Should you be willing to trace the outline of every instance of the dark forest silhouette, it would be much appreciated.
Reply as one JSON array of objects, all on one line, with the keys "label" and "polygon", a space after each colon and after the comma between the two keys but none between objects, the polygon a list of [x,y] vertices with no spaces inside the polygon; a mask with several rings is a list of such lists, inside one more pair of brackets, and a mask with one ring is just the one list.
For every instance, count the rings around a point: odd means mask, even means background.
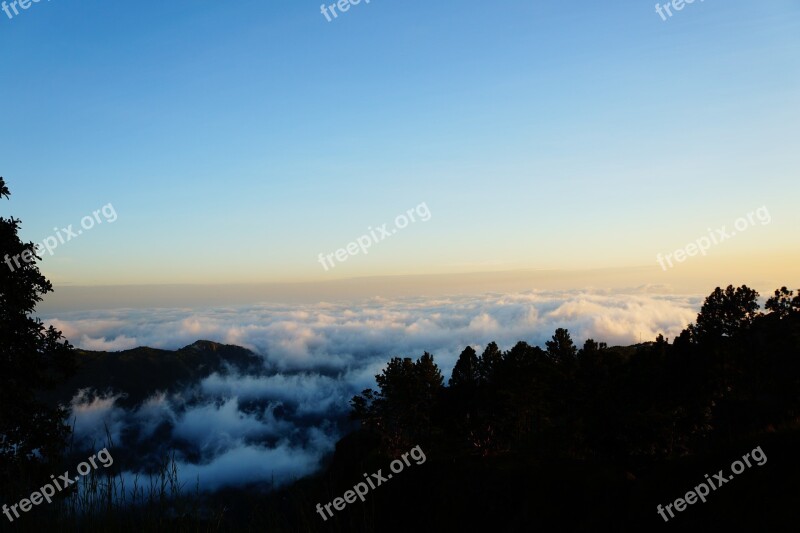
[{"label": "dark forest silhouette", "polygon": [[486,456],[518,451],[543,456],[614,459],[633,456],[676,457],[706,450],[720,442],[798,422],[800,411],[800,297],[783,286],[766,302],[766,313],[759,312],[758,293],[747,286],[718,288],[706,298],[695,324],[688,326],[672,344],[659,335],[656,341],[631,348],[611,348],[590,338],[578,350],[566,329],[558,329],[544,349],[521,342],[503,353],[491,342],[479,357],[471,346],[463,349],[446,387],[429,353],[417,360],[393,358],[377,379],[379,391],[368,389],[352,400],[353,416],[363,424],[364,430],[380,437],[383,449],[391,455],[419,442],[449,454],[471,453]]},{"label": "dark forest silhouette", "polygon": [[[404,489],[418,495],[422,484],[430,500],[416,501],[417,518],[396,511],[388,501],[380,509],[385,515],[374,531],[401,531],[433,523],[443,530],[482,530],[521,531],[534,526],[573,531],[591,530],[636,531],[673,527],[690,532],[724,527],[736,531],[792,531],[796,526],[796,513],[800,411],[800,295],[782,286],[766,301],[765,312],[760,312],[758,293],[746,286],[715,289],[706,299],[696,319],[671,343],[660,334],[655,341],[629,347],[611,347],[589,338],[579,350],[566,329],[557,329],[544,348],[521,342],[504,352],[491,342],[480,355],[467,346],[458,359],[447,386],[429,353],[416,360],[394,357],[376,378],[378,390],[367,389],[351,401],[353,418],[361,422],[361,430],[338,449],[340,464],[330,468],[330,480],[367,467],[356,458],[371,453],[377,457],[394,458],[410,446],[421,445],[433,462],[429,471]],[[727,466],[731,458],[763,443],[774,455],[768,472],[755,474],[735,488],[665,526],[654,507],[684,493],[693,479]],[[341,530],[373,531],[350,514],[340,520]],[[436,519],[442,515],[456,516],[450,522]]]},{"label": "dark forest silhouette", "polygon": [[[661,335],[653,342],[615,348],[588,338],[579,349],[566,329],[557,329],[543,349],[521,341],[505,352],[492,342],[479,354],[469,345],[462,351],[447,383],[428,352],[418,359],[394,357],[376,378],[377,390],[369,389],[351,399],[352,415],[361,429],[341,440],[327,472],[270,497],[266,512],[278,531],[291,531],[300,522],[314,531],[529,531],[533,528],[567,531],[710,531],[796,531],[800,440],[800,295],[783,287],[774,292],[761,312],[758,293],[746,286],[715,289],[705,300],[694,324],[690,325],[671,343]],[[384,492],[374,494],[372,503],[349,507],[326,524],[309,516],[299,521],[297,514],[346,490],[364,472],[374,471],[417,444],[429,456],[425,467],[398,477]],[[665,525],[655,507],[682,495],[707,473],[714,473],[759,444],[769,454],[770,464]]]}]

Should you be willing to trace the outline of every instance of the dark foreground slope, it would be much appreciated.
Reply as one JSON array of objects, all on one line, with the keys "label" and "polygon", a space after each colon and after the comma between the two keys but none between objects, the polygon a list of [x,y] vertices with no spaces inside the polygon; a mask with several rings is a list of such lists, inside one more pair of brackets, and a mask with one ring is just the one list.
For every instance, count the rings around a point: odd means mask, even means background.
[{"label": "dark foreground slope", "polygon": [[[798,524],[800,492],[797,481],[800,474],[800,430],[787,430],[737,442],[715,452],[692,457],[637,462],[636,466],[581,459],[536,459],[529,455],[510,454],[499,457],[450,457],[435,449],[428,452],[425,464],[408,468],[368,494],[365,504],[357,500],[325,521],[315,512],[316,503],[329,503],[363,480],[363,472],[389,472],[390,457],[363,459],[364,445],[354,435],[340,443],[337,457],[329,472],[313,480],[306,480],[267,498],[250,497],[246,494],[229,494],[224,501],[229,510],[230,528],[257,531],[260,525],[270,531],[400,532],[415,531],[480,532],[577,531],[742,531],[795,532]],[[723,468],[728,474],[730,463],[759,445],[768,457],[766,465],[748,470],[707,497],[706,503],[696,502],[666,524],[657,511],[657,505],[669,504]]]}]

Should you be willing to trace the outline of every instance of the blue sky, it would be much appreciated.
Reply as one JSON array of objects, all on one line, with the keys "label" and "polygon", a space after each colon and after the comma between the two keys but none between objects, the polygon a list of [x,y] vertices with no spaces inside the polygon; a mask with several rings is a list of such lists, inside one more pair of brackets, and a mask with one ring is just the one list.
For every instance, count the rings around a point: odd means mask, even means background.
[{"label": "blue sky", "polygon": [[[320,1],[143,1],[55,0],[36,4],[10,20],[0,11],[0,169],[13,193],[0,212],[23,219],[25,240],[38,241],[110,202],[120,217],[62,246],[42,263],[44,272],[58,284],[216,283],[326,280],[347,277],[501,270],[654,267],[656,253],[671,251],[766,204],[774,221],[720,246],[712,261],[745,261],[798,250],[798,172],[800,160],[800,4],[794,1],[709,0],[688,5],[664,23],[648,1],[587,2],[374,0],[354,6],[330,24],[320,13]],[[316,255],[332,252],[424,201],[433,215],[326,273]],[[798,278],[795,260],[786,270]]]}]

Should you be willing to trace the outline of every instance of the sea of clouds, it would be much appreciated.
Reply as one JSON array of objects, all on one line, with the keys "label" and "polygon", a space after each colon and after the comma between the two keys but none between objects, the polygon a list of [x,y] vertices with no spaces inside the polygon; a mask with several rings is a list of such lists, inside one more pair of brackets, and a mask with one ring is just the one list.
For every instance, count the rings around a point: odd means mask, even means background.
[{"label": "sea of clouds", "polygon": [[253,484],[274,488],[317,471],[338,440],[353,427],[347,418],[350,397],[371,386],[390,356],[419,357],[425,351],[433,353],[447,380],[460,352],[469,344],[479,352],[492,340],[505,350],[521,340],[542,347],[558,327],[568,328],[579,347],[588,337],[612,345],[627,345],[654,339],[660,333],[671,339],[696,318],[702,297],[654,294],[645,289],[633,291],[543,291],[434,298],[371,299],[359,302],[286,305],[269,304],[207,309],[142,309],[65,313],[41,318],[62,331],[75,346],[89,350],[117,351],[142,346],[175,350],[201,339],[246,347],[263,358],[263,368],[248,374],[214,374],[174,394],[158,393],[134,408],[120,406],[121,391],[79,391],[71,401],[76,441],[88,447],[102,441],[107,430],[119,449],[114,458],[127,456],[128,473],[146,470],[167,454],[175,454],[182,481],[207,491]]}]

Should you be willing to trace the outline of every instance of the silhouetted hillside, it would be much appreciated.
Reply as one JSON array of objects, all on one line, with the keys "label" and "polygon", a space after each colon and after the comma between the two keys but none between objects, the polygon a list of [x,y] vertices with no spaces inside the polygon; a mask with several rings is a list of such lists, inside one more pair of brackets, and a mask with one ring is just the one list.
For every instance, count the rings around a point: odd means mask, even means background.
[{"label": "silhouetted hillside", "polygon": [[200,340],[190,345],[175,351],[143,347],[117,352],[103,352],[76,350],[77,370],[74,376],[59,387],[55,396],[59,401],[68,403],[78,390],[88,388],[100,392],[113,391],[126,393],[119,400],[120,406],[129,407],[139,404],[157,392],[176,392],[214,373],[225,375],[231,372],[249,373],[261,369],[262,359],[247,349],[237,346],[220,344],[209,341]]}]

